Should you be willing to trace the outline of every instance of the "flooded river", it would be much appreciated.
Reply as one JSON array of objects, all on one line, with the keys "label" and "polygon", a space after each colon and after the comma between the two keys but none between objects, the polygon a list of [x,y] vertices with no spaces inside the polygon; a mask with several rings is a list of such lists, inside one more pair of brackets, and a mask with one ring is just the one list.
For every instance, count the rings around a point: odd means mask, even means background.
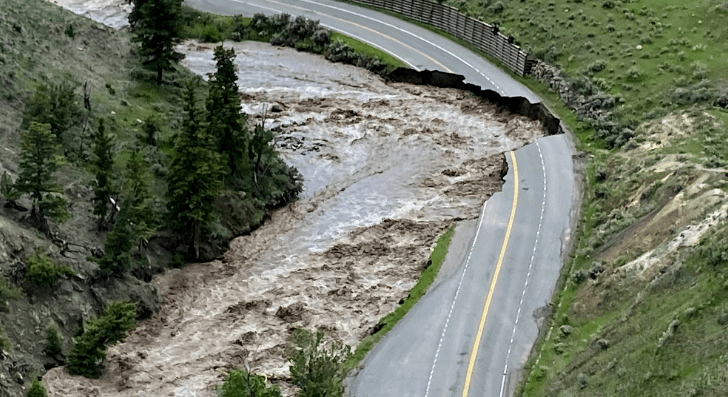
[{"label": "flooded river", "polygon": [[[415,283],[438,236],[455,220],[476,218],[483,201],[500,188],[506,168],[503,152],[521,147],[542,134],[538,124],[521,117],[498,113],[494,106],[461,91],[400,84],[390,84],[360,68],[327,62],[321,57],[259,43],[224,43],[236,49],[243,108],[252,123],[262,121],[276,133],[276,146],[287,162],[298,168],[306,181],[301,200],[274,213],[271,220],[250,235],[233,239],[223,261],[192,265],[155,278],[164,299],[160,313],[143,323],[120,344],[108,349],[108,375],[98,381],[69,376],[56,367],[43,378],[53,396],[212,396],[225,371],[245,366],[272,379],[286,379],[289,371],[282,353],[293,328],[324,328],[330,336],[356,347],[381,317],[394,309]],[[189,42],[179,48],[187,55],[183,64],[201,76],[213,71],[212,45]],[[291,390],[283,380],[282,387],[290,396]],[[82,0],[60,0],[80,4]],[[91,0],[88,4],[109,3]]]}]

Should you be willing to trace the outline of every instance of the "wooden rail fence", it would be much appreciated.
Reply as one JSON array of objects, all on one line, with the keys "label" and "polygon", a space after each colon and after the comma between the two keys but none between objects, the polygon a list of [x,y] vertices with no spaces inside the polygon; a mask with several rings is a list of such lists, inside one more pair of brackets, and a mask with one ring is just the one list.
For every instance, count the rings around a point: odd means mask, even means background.
[{"label": "wooden rail fence", "polygon": [[535,61],[528,58],[527,53],[523,51],[507,37],[490,25],[460,13],[456,8],[429,0],[345,0],[354,3],[358,3],[381,8],[398,13],[417,21],[433,26],[467,42],[502,62],[506,67],[521,76],[530,73]]}]

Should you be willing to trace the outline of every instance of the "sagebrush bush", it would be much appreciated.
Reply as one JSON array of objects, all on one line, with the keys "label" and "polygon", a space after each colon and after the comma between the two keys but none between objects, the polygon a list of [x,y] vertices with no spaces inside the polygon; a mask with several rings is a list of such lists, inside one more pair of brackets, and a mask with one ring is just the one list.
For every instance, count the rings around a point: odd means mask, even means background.
[{"label": "sagebrush bush", "polygon": [[597,60],[588,66],[588,72],[595,73],[596,73],[600,72],[606,68],[606,63],[602,60]]},{"label": "sagebrush bush", "polygon": [[586,280],[588,276],[588,272],[584,269],[580,269],[571,273],[570,278],[570,279],[574,284],[578,285],[582,283]]},{"label": "sagebrush bush", "polygon": [[627,70],[627,77],[632,80],[636,80],[640,79],[643,75],[641,69],[636,66],[634,66]]},{"label": "sagebrush bush", "polygon": [[506,10],[506,5],[501,1],[497,1],[485,9],[488,14],[499,14]]},{"label": "sagebrush bush", "polygon": [[687,87],[679,87],[674,90],[672,97],[672,101],[680,105],[688,105],[707,102],[714,102],[718,96],[718,92],[711,82],[704,79],[703,81]]}]

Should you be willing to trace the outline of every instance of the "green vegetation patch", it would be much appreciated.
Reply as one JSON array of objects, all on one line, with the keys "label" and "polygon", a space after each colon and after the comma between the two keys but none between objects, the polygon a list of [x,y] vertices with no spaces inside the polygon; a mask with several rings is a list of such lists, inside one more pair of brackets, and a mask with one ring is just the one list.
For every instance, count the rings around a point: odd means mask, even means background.
[{"label": "green vegetation patch", "polygon": [[447,254],[449,245],[452,239],[456,225],[452,225],[438,239],[435,247],[430,256],[430,264],[421,274],[416,284],[410,291],[404,302],[393,311],[382,318],[375,327],[376,331],[362,340],[357,347],[352,356],[348,358],[344,365],[347,371],[354,368],[363,360],[366,355],[407,313],[420,299],[426,292],[435,279]]},{"label": "green vegetation patch", "polygon": [[268,17],[262,14],[257,14],[251,18],[236,16],[224,16],[201,12],[183,5],[184,25],[183,38],[193,38],[212,43],[228,40],[238,41],[245,40],[268,42],[274,45],[292,47],[298,50],[323,55],[330,61],[350,64],[366,68],[377,73],[384,73],[406,65],[396,57],[360,41],[322,27],[315,21],[300,17],[293,18],[287,14],[279,14]]}]

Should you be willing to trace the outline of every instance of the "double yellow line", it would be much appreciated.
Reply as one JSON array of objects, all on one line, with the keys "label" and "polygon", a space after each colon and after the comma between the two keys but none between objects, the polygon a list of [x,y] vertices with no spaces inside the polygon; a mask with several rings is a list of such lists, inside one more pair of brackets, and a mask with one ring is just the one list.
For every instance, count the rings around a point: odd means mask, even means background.
[{"label": "double yellow line", "polygon": [[512,206],[509,220],[501,249],[485,303],[480,321],[478,331],[472,349],[463,390],[462,397],[467,397],[469,390],[473,371],[489,309],[503,261],[512,228],[517,206],[519,181],[518,171],[518,167],[515,155],[511,150],[510,155],[513,164],[514,172],[513,176],[514,186],[514,192]]}]

